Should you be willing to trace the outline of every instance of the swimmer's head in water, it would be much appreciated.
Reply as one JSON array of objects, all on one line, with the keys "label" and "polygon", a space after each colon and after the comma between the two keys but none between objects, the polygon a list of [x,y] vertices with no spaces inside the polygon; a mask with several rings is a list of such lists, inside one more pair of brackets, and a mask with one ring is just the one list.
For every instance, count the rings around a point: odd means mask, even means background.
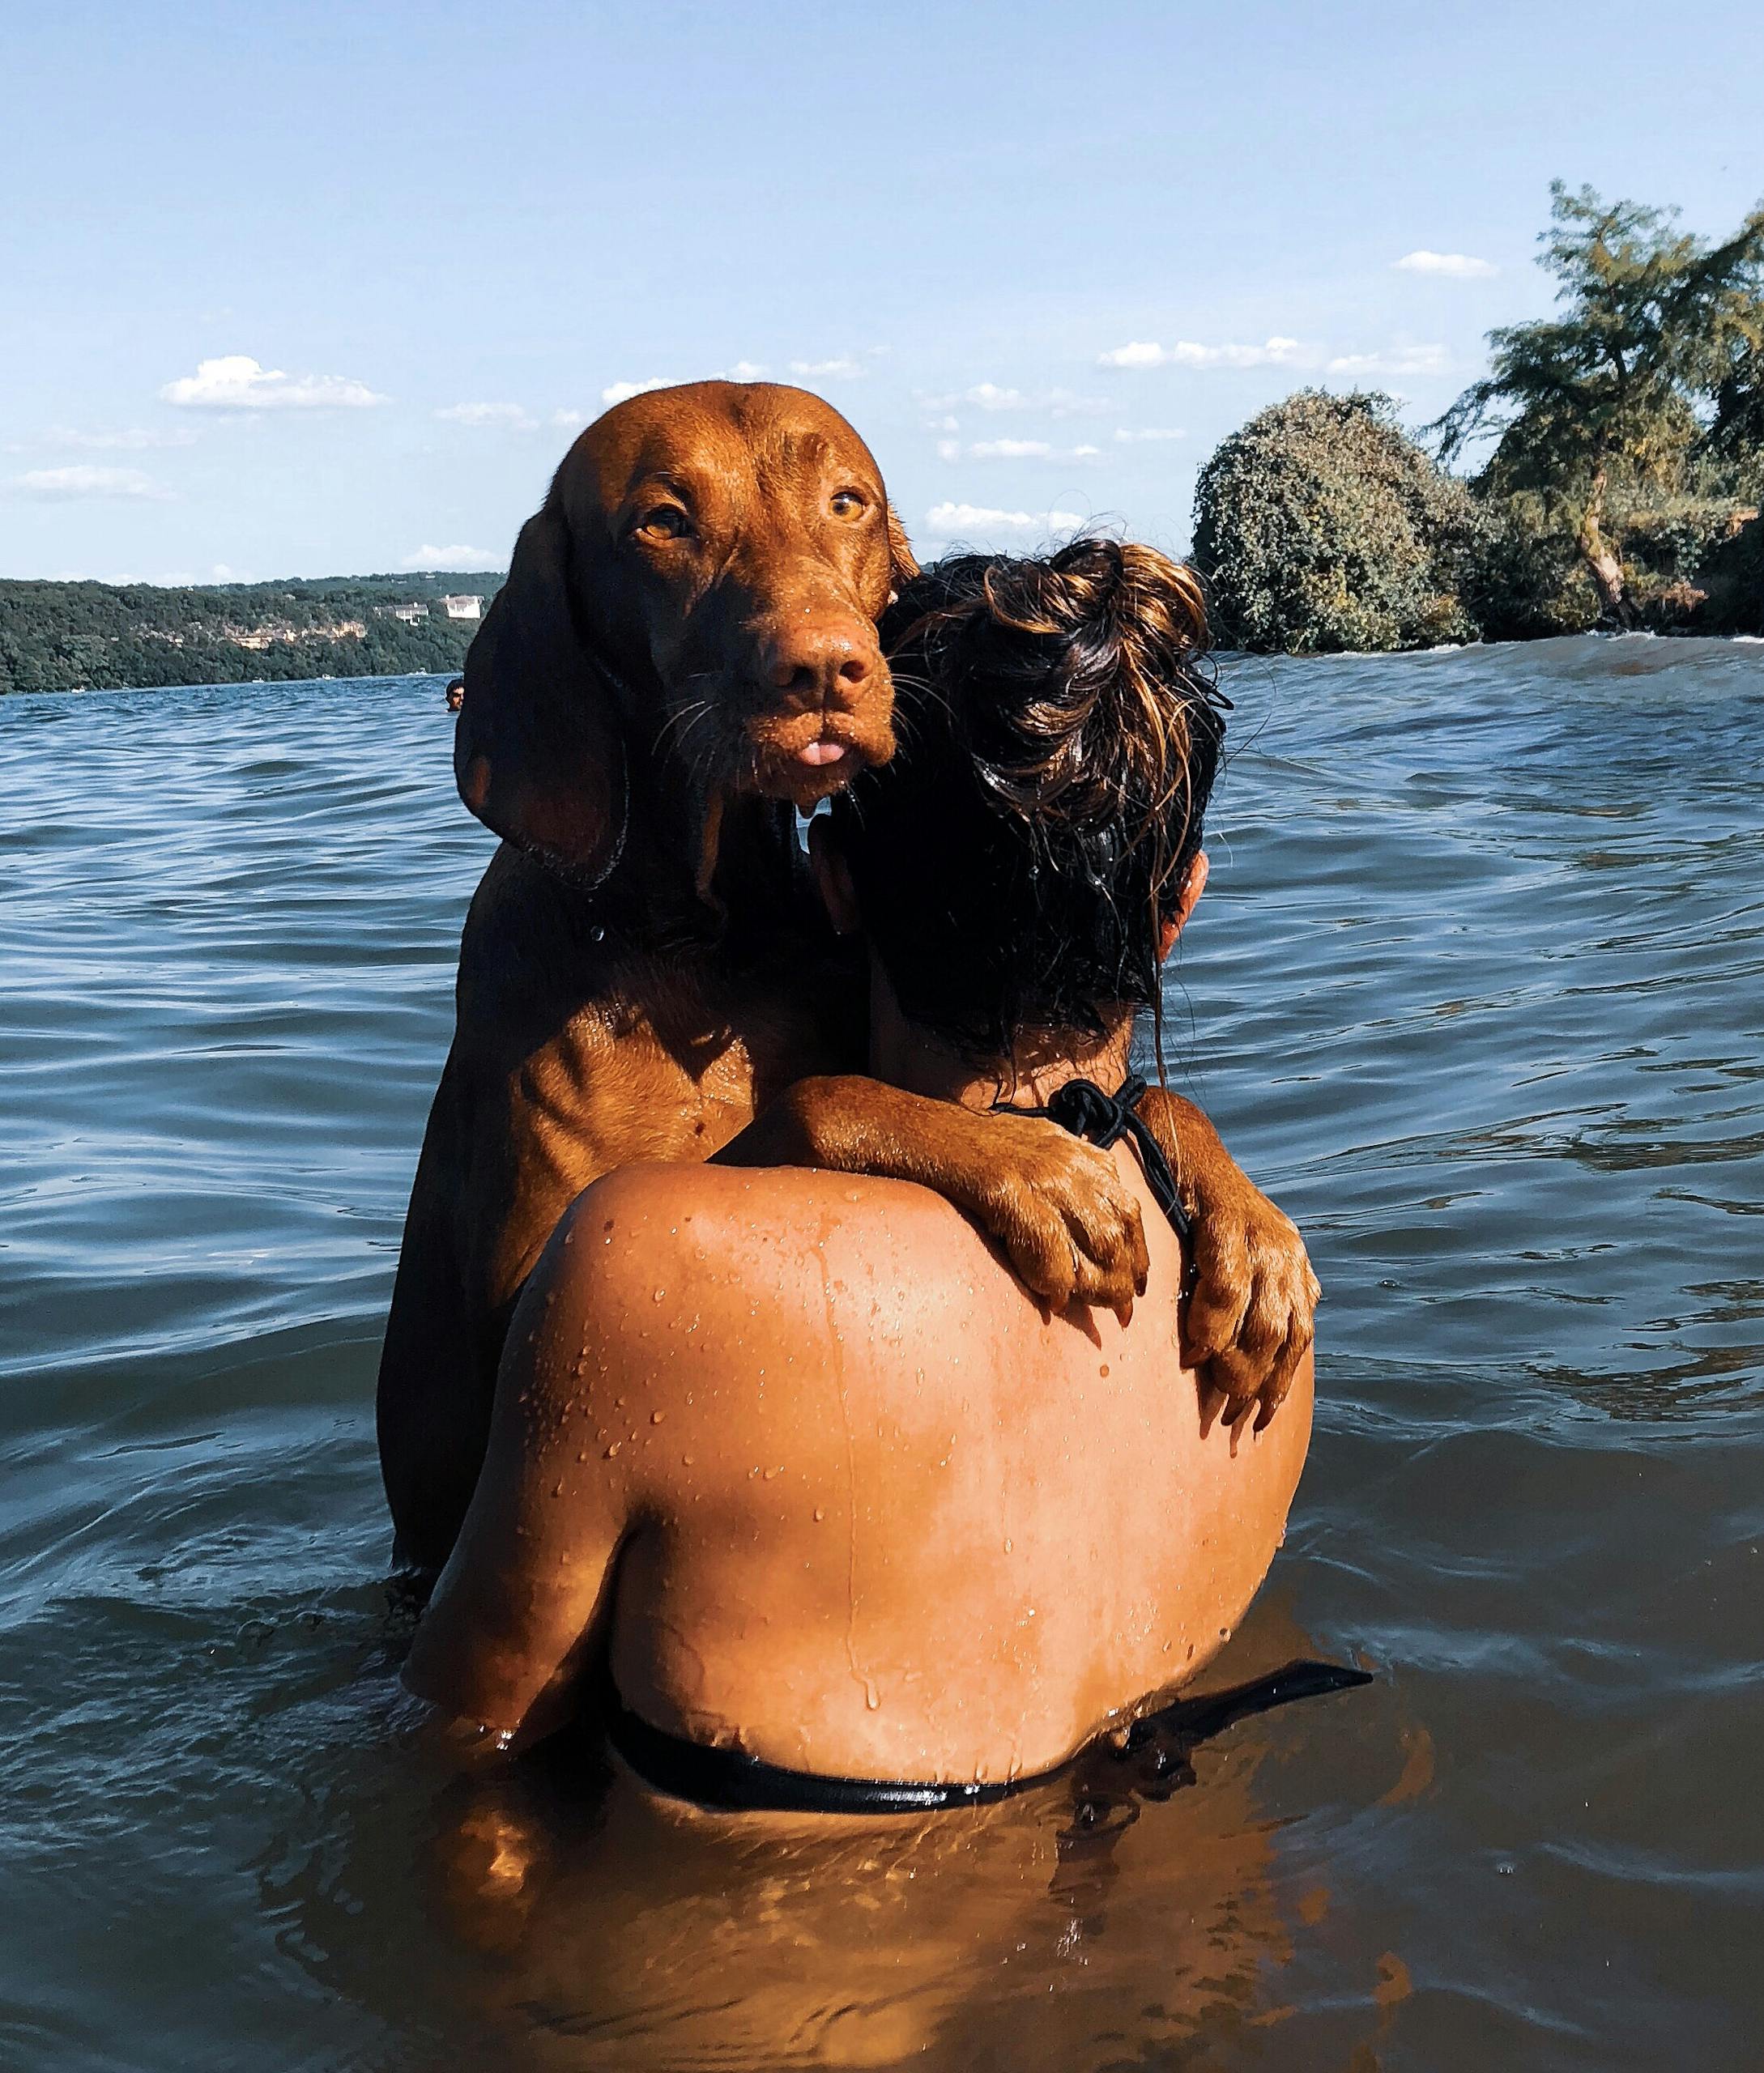
[{"label": "swimmer's head in water", "polygon": [[1103,1032],[1109,1010],[1157,1004],[1162,939],[1196,851],[1224,735],[1225,700],[1203,668],[1208,639],[1204,598],[1195,573],[1147,547],[1087,537],[1043,558],[962,555],[930,567],[905,585],[884,624],[901,722],[897,756],[835,804],[835,833],[850,870],[866,931],[905,1015],[970,1054],[1001,1058],[1027,1030]]}]

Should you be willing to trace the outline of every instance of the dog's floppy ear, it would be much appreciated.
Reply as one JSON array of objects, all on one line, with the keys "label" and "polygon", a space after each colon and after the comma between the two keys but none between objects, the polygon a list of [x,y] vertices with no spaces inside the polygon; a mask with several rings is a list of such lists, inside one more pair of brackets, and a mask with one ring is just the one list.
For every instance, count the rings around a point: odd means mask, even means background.
[{"label": "dog's floppy ear", "polygon": [[919,574],[919,568],[909,542],[904,526],[894,506],[889,502],[886,512],[888,535],[891,564],[891,588],[897,592],[901,585]]},{"label": "dog's floppy ear", "polygon": [[618,859],[628,802],[625,751],[611,687],[577,629],[571,594],[569,534],[562,511],[550,503],[521,530],[508,577],[467,653],[464,704],[455,734],[454,771],[460,794],[470,810],[494,831],[578,883],[599,883]]}]

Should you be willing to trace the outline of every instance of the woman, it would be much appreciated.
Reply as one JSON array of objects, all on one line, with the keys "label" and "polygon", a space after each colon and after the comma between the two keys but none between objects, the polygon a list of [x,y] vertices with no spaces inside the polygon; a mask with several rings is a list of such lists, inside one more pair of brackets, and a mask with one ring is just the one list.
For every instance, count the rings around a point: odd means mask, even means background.
[{"label": "woman", "polygon": [[891,641],[905,748],[815,826],[815,869],[835,926],[865,935],[871,966],[871,1072],[895,1086],[977,1107],[1038,1109],[1103,1142],[1141,1206],[1150,1259],[1146,1293],[1128,1315],[1044,1313],[948,1203],[910,1185],[736,1163],[765,1156],[764,1120],[717,1165],[624,1168],[577,1199],[527,1288],[509,1334],[486,1471],[405,1671],[413,1691],[501,1744],[537,1739],[589,1704],[602,1709],[614,1747],[657,1786],[709,1803],[866,1808],[945,1804],[1005,1792],[1145,1710],[1214,1656],[1252,1597],[1277,1546],[1309,1440],[1312,1379],[1307,1356],[1277,1418],[1255,1432],[1213,1420],[1182,1359],[1182,1218],[1157,1148],[1119,1102],[1136,1011],[1157,1009],[1160,969],[1206,882],[1200,826],[1224,730],[1217,699],[1197,670],[1206,629],[1193,576],[1148,548],[1087,538],[1043,560],[963,559],[927,572],[900,600]]}]

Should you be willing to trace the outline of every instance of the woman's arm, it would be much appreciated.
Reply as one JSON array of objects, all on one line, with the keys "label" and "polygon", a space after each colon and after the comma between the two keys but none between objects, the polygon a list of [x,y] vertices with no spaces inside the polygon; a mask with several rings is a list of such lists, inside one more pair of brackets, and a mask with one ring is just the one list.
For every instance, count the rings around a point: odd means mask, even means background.
[{"label": "woman's arm", "polygon": [[546,1738],[577,1711],[586,1671],[604,1649],[619,1557],[633,1530],[631,1492],[623,1467],[597,1439],[599,1412],[620,1375],[625,1304],[594,1283],[599,1249],[573,1243],[578,1215],[592,1213],[607,1181],[588,1190],[564,1220],[528,1281],[505,1340],[487,1454],[460,1535],[421,1620],[403,1674],[407,1688],[446,1717],[450,1739],[468,1747],[521,1747]]}]

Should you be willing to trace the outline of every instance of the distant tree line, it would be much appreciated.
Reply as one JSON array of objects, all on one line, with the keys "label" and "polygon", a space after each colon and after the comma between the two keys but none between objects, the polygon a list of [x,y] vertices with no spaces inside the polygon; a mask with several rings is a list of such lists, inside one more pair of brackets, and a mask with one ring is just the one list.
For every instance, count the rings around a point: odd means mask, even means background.
[{"label": "distant tree line", "polygon": [[[168,588],[80,582],[0,581],[0,693],[458,671],[477,624],[447,618],[439,602],[445,594],[478,594],[488,603],[504,579],[488,573],[385,576]],[[393,615],[426,607],[426,617]]]},{"label": "distant tree line", "polygon": [[[1195,558],[1209,581],[1221,638],[1248,649],[1292,652],[1411,647],[1467,638],[1519,639],[1606,628],[1764,634],[1764,207],[1715,245],[1678,231],[1673,214],[1555,185],[1541,262],[1558,281],[1557,315],[1490,334],[1491,368],[1427,432],[1433,450],[1403,432],[1389,397],[1302,392],[1262,412],[1222,443],[1202,470],[1196,492]],[[1493,443],[1468,480],[1447,471],[1480,436]]]},{"label": "distant tree line", "polygon": [[[1303,390],[1262,411],[1221,444],[1199,472],[1194,547],[1222,641],[1254,649],[1296,653],[1408,648],[1469,639],[1520,639],[1605,628],[1764,634],[1764,206],[1715,245],[1679,230],[1675,214],[1557,185],[1540,262],[1557,282],[1557,314],[1490,333],[1490,368],[1417,440],[1403,431],[1391,398]],[[502,578],[487,572],[181,588],[0,581],[0,692],[458,670],[476,625],[444,616],[437,601],[450,592],[493,595]],[[1467,478],[1451,470],[1481,441],[1480,466]],[[427,617],[394,617],[411,605],[429,606]]]}]

